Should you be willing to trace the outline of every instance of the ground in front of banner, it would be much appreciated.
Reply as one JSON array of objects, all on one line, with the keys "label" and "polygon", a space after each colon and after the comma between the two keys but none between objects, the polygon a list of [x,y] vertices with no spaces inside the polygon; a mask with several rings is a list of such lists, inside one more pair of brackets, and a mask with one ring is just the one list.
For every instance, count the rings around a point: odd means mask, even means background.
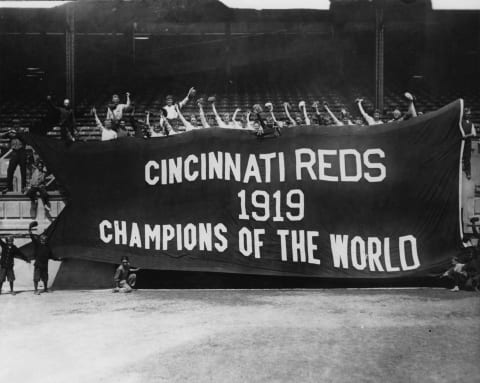
[{"label": "ground in front of banner", "polygon": [[357,382],[476,382],[480,375],[480,294],[426,288],[422,289],[381,290],[334,289],[330,290],[149,290],[114,294],[109,291],[61,291],[35,296],[30,290],[14,296],[1,294],[0,299],[0,382],[70,382],[105,382],[128,383],[133,382]]}]

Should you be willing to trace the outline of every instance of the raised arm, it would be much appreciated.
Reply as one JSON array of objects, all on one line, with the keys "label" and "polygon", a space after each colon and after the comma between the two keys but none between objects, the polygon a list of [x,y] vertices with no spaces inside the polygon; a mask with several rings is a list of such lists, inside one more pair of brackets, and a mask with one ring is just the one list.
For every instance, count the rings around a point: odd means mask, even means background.
[{"label": "raised arm", "polygon": [[306,126],[307,125],[311,125],[311,122],[306,111],[306,105],[305,101],[300,101],[299,106],[299,108],[302,112],[304,116]]},{"label": "raised arm", "polygon": [[251,130],[255,130],[255,129],[251,121],[250,120],[251,111],[249,110],[247,110],[246,115],[246,129]]},{"label": "raised arm", "polygon": [[203,99],[199,99],[197,103],[199,108],[199,113],[201,122],[203,127],[206,128],[210,128],[210,126],[207,121],[203,108]]},{"label": "raised arm", "polygon": [[217,112],[215,105],[215,101],[213,101],[212,104],[212,110],[214,114],[217,124],[220,128],[229,128],[229,127],[220,117]]},{"label": "raised arm", "polygon": [[412,117],[417,117],[417,114],[416,109],[414,103],[415,99],[413,95],[411,93],[407,92],[404,95],[405,97],[408,101],[408,109],[407,114],[411,116]]},{"label": "raised arm", "polygon": [[363,118],[364,118],[368,125],[374,125],[375,123],[374,118],[369,115],[366,113],[362,105],[363,99],[357,99],[356,102],[360,112]]},{"label": "raised arm", "polygon": [[242,125],[241,121],[237,121],[236,119],[238,114],[241,110],[240,108],[236,108],[233,115],[232,120],[237,129],[242,129]]},{"label": "raised arm", "polygon": [[324,108],[330,116],[334,122],[337,126],[342,126],[344,125],[335,115],[330,109],[327,102],[324,102],[323,104]]},{"label": "raised arm", "polygon": [[186,96],[183,100],[178,103],[179,109],[183,108],[183,106],[184,106],[188,103],[190,96],[193,96],[196,92],[195,88],[193,87],[191,87],[188,92]]},{"label": "raised arm", "polygon": [[125,107],[130,107],[131,105],[130,93],[128,92],[126,92],[126,102]]},{"label": "raised arm", "polygon": [[286,102],[283,103],[285,113],[292,126],[296,126],[297,125],[296,121],[292,118],[289,112],[290,104]]},{"label": "raised arm", "polygon": [[55,110],[58,111],[60,111],[60,108],[56,105],[54,104],[50,95],[46,97],[47,101],[47,102],[49,106],[50,107]]},{"label": "raised arm", "polygon": [[[97,127],[101,129],[102,131],[104,128],[104,127],[97,115],[96,109],[94,106],[92,109],[92,113],[94,116]],[[109,108],[107,109],[111,112]],[[107,114],[107,119],[108,117],[108,112]]]},{"label": "raised arm", "polygon": [[180,119],[184,126],[186,131],[189,131],[194,129],[194,127],[191,123],[186,120],[180,110],[180,108],[178,104],[175,104],[175,108],[177,112]]}]

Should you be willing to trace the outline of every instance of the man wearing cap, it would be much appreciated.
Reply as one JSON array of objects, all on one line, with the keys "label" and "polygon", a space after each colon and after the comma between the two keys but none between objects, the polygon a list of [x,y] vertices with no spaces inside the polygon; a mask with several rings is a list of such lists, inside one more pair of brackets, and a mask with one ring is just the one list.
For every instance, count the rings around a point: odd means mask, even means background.
[{"label": "man wearing cap", "polygon": [[14,268],[14,258],[19,258],[23,260],[28,263],[31,263],[27,258],[14,244],[14,240],[13,236],[7,236],[5,243],[1,238],[0,241],[1,252],[0,263],[0,295],[2,290],[5,279],[8,279],[10,286],[10,290],[11,294],[15,294],[14,291],[14,283],[15,279]]},{"label": "man wearing cap", "polygon": [[121,264],[118,266],[114,275],[114,287],[113,292],[123,292],[127,293],[131,292],[134,287],[136,283],[136,274],[132,273],[140,270],[140,268],[131,268],[128,256],[122,256],[121,260]]}]

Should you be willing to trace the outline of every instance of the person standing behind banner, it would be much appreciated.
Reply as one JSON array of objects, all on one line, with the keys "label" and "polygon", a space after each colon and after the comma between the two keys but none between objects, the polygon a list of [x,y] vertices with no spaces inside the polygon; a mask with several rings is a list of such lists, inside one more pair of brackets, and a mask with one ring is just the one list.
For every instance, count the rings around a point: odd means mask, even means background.
[{"label": "person standing behind banner", "polygon": [[131,103],[130,97],[130,93],[126,91],[126,103],[121,105],[119,97],[117,94],[112,95],[112,103],[108,105],[107,110],[106,120],[110,120],[112,124],[113,129],[116,130],[121,121],[123,117],[124,111],[125,109],[130,107]]},{"label": "person standing behind banner", "polygon": [[375,110],[373,114],[373,117],[367,114],[364,109],[362,105],[363,99],[356,99],[355,102],[357,105],[361,114],[369,126],[381,124],[383,124],[383,121],[381,121],[380,117],[380,112],[379,110]]},{"label": "person standing behind banner", "polygon": [[117,133],[112,127],[112,122],[109,118],[105,120],[105,125],[103,125],[97,115],[95,107],[92,107],[92,112],[94,116],[96,124],[99,129],[101,129],[101,141],[103,141],[112,140],[117,138]]},{"label": "person standing behind banner", "polygon": [[11,152],[7,172],[7,187],[1,191],[4,194],[9,191],[13,191],[13,179],[14,173],[18,165],[20,168],[21,178],[21,182],[22,194],[25,190],[26,184],[26,177],[27,155],[24,142],[20,135],[20,128],[17,126],[16,128],[9,131],[1,135],[0,134],[0,138],[10,138],[10,146]]},{"label": "person standing behind banner", "polygon": [[123,292],[127,293],[131,292],[134,287],[136,283],[136,274],[132,273],[140,270],[140,268],[131,268],[128,256],[122,256],[121,260],[121,264],[118,266],[114,275],[114,287],[113,292]]},{"label": "person standing behind banner", "polygon": [[2,290],[3,284],[6,279],[8,279],[10,286],[10,291],[13,296],[15,294],[14,289],[15,274],[14,273],[14,258],[19,258],[23,260],[28,263],[31,262],[27,258],[14,244],[14,239],[11,235],[6,238],[6,242],[0,239],[1,254],[0,263],[0,295]]},{"label": "person standing behind banner", "polygon": [[57,111],[59,115],[58,120],[58,124],[60,128],[61,132],[61,137],[63,141],[67,143],[71,143],[75,141],[76,122],[73,109],[71,108],[70,99],[64,99],[62,106],[56,106],[52,101],[51,96],[47,96],[47,101],[49,105],[53,110]]},{"label": "person standing behind banner", "polygon": [[38,282],[42,281],[44,288],[44,292],[48,292],[48,267],[49,259],[60,260],[58,257],[54,257],[52,252],[47,242],[48,239],[46,234],[43,233],[40,235],[33,234],[32,229],[38,226],[38,221],[34,221],[30,223],[28,231],[33,244],[34,250],[34,258],[35,260],[33,277],[35,294],[41,294],[38,290]]},{"label": "person standing behind banner", "polygon": [[191,115],[190,120],[191,121],[187,121],[181,112],[179,107],[178,104],[175,104],[175,108],[178,116],[183,125],[184,128],[186,132],[193,130],[199,129],[202,127],[198,126],[196,118],[194,114]]},{"label": "person standing behind banner", "polygon": [[[166,100],[166,105],[163,106],[163,108],[166,112],[166,117],[168,121],[173,127],[177,124],[179,116],[175,107],[174,100],[172,95],[167,95]],[[196,91],[194,87],[191,87],[188,92],[186,97],[178,103],[179,110],[188,103],[190,97],[195,95]]]},{"label": "person standing behind banner", "polygon": [[471,178],[471,164],[472,142],[472,137],[476,137],[476,130],[474,125],[471,119],[471,108],[464,108],[462,124],[463,130],[465,135],[463,138],[465,142],[462,160],[463,170],[468,180],[472,179]]}]

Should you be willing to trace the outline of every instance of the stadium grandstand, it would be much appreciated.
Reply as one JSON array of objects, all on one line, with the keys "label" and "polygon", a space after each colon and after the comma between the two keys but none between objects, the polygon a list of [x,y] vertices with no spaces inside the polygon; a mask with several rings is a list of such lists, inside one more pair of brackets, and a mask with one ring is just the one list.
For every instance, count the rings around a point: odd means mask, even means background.
[{"label": "stadium grandstand", "polygon": [[[334,114],[339,115],[344,108],[354,122],[362,118],[355,100],[362,99],[368,114],[378,109],[383,121],[391,120],[394,109],[406,111],[408,107],[405,91],[414,94],[416,110],[426,115],[459,98],[471,109],[473,123],[480,124],[480,12],[476,10],[452,10],[436,9],[434,0],[330,0],[324,9],[243,9],[229,7],[229,1],[207,0],[84,0],[59,2],[47,8],[0,7],[0,135],[16,127],[31,129],[45,122],[48,111],[47,96],[59,106],[64,98],[70,99],[75,115],[78,141],[99,141],[102,134],[91,111],[97,109],[100,120],[104,121],[113,94],[118,94],[122,100],[130,93],[131,105],[127,115],[143,123],[147,111],[157,118],[168,94],[176,100],[182,100],[192,86],[197,92],[181,110],[186,115],[198,115],[197,99],[215,96],[218,114],[241,110],[241,121],[254,105],[271,102],[279,120],[287,120],[283,105],[289,103],[294,117],[302,112],[297,107],[300,101],[305,101],[307,114],[317,124],[314,102],[327,103]],[[25,233],[25,223],[36,217],[45,228],[59,214],[65,203],[62,187],[54,180],[49,181],[48,190],[52,205],[48,213],[32,211],[29,198],[23,195],[18,169],[13,192],[0,197],[1,233]],[[1,139],[0,188],[5,189],[9,156],[9,138]],[[469,202],[470,216],[476,214],[475,191],[480,194],[480,172],[473,170],[474,193],[465,197]],[[60,128],[52,122],[48,135],[61,140]],[[209,105],[204,105],[210,125],[216,124]],[[29,147],[30,159],[26,170],[29,179],[34,155]],[[127,129],[133,132],[130,119],[126,118]],[[479,152],[475,137],[472,152]]]}]

